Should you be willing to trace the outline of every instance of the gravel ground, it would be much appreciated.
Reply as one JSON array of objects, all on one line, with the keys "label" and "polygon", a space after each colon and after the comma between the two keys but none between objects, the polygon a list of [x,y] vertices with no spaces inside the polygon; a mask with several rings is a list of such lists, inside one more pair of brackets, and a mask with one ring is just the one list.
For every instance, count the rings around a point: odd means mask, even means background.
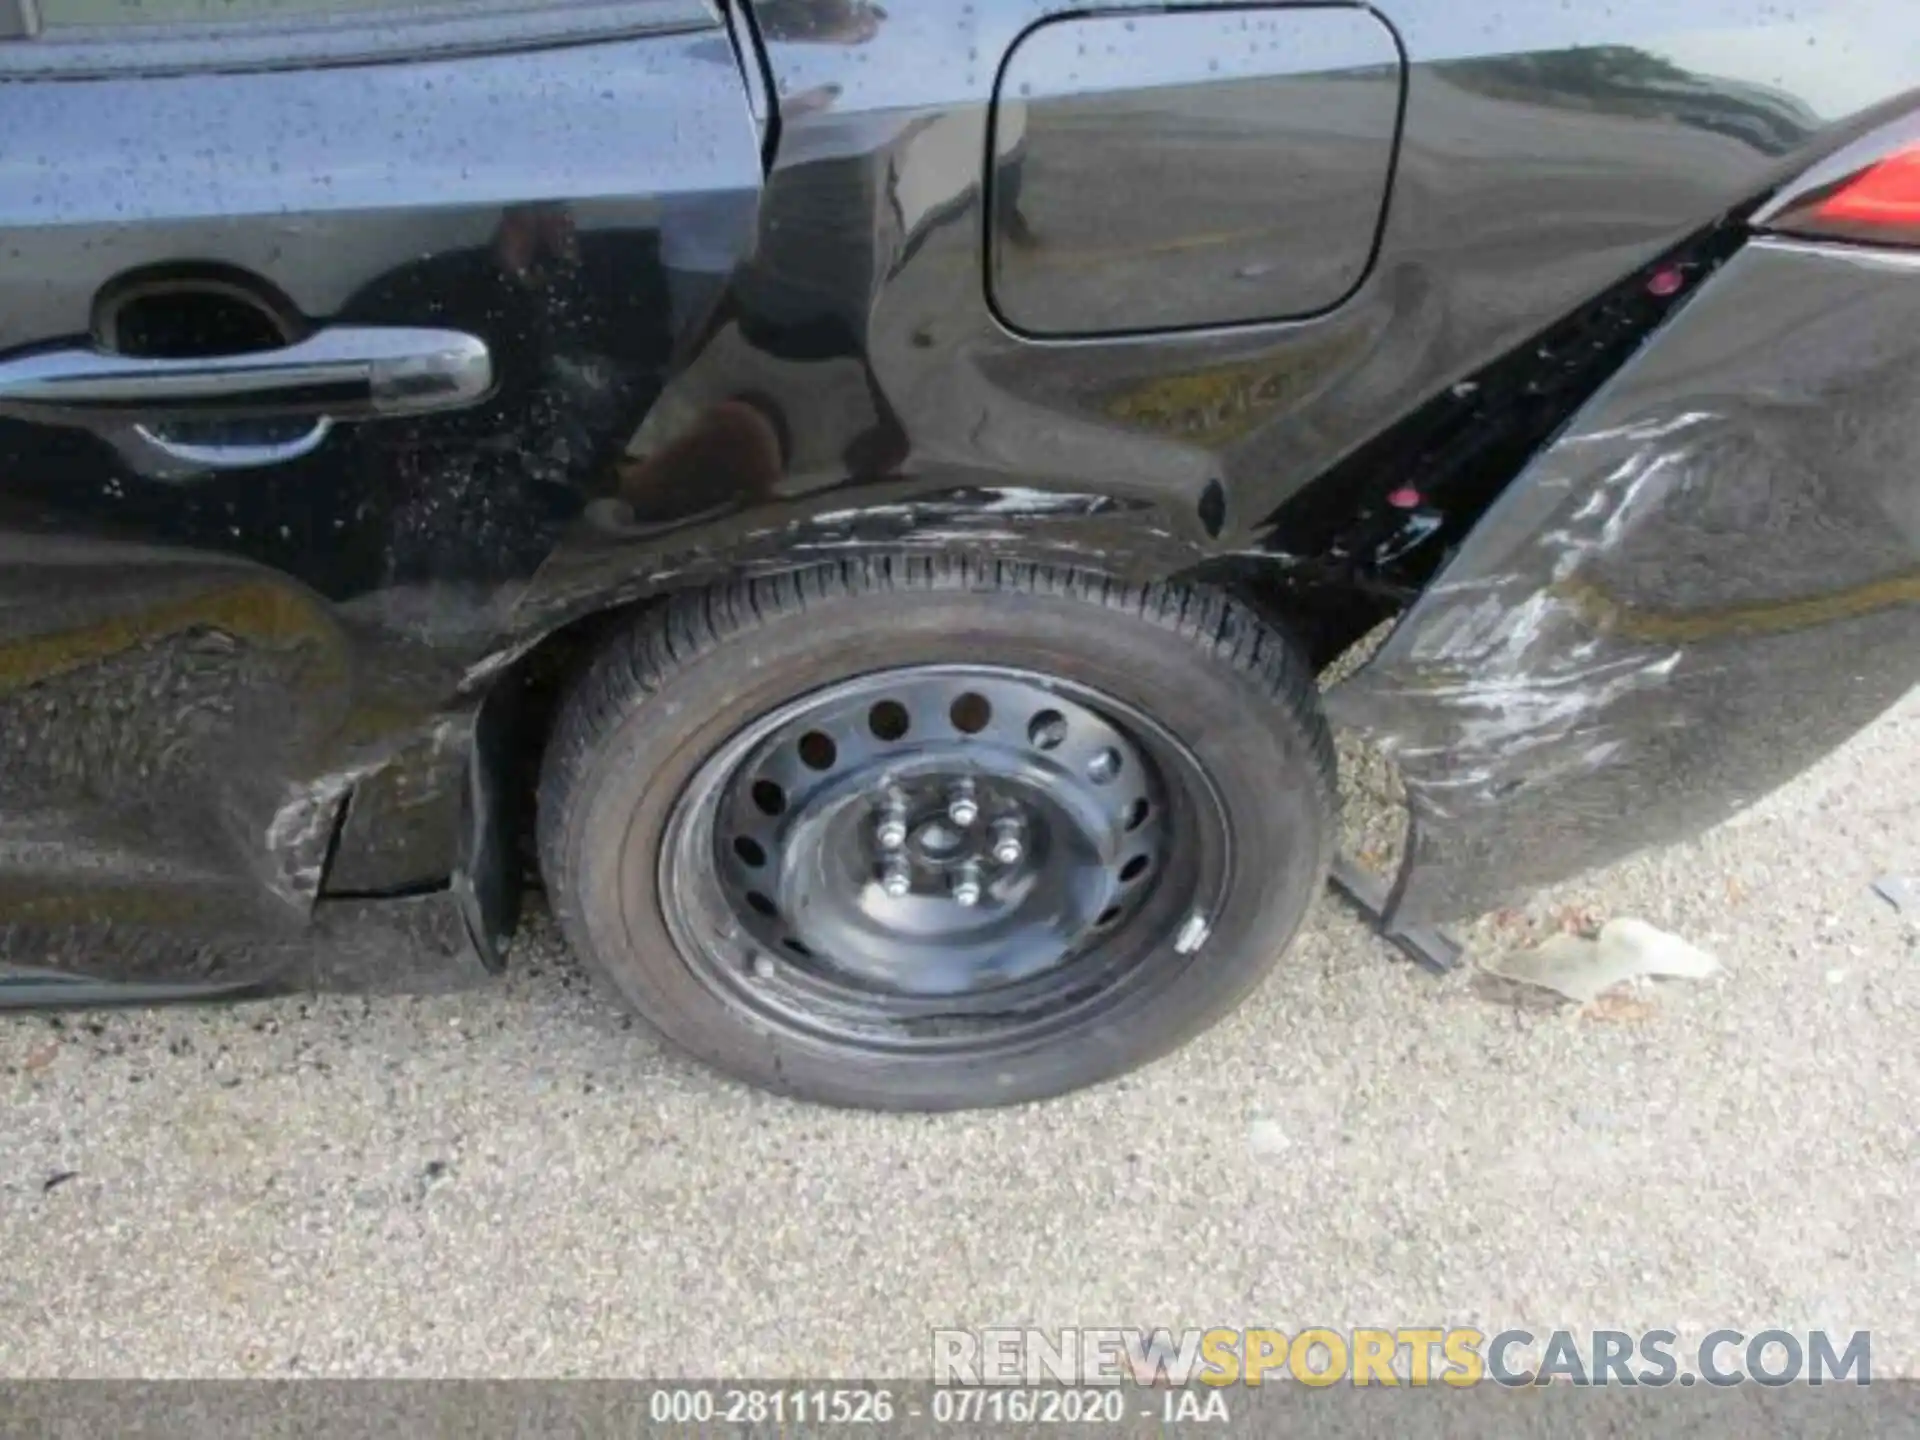
[{"label": "gravel ground", "polygon": [[498,989],[439,999],[313,1001],[0,1021],[0,1370],[10,1374],[415,1374],[910,1375],[928,1368],[930,1327],[998,1324],[1623,1326],[1873,1328],[1875,1376],[1920,1373],[1920,1270],[1912,1240],[1920,932],[1868,889],[1877,873],[1920,872],[1920,705],[1910,701],[1799,784],[1703,842],[1616,868],[1475,927],[1482,946],[1623,913],[1660,922],[1721,954],[1728,973],[1584,1012],[1539,1005],[1466,973],[1438,982],[1398,961],[1334,902],[1244,1011],[1180,1055],[1095,1092],[1024,1110],[933,1119],[833,1113],[753,1094],[668,1054],[607,1005],[538,921]]}]

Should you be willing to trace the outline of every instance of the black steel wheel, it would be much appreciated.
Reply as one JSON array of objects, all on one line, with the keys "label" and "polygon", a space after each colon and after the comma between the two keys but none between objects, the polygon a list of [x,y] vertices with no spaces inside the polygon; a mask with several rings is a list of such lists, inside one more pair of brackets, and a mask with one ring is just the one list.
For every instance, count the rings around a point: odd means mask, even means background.
[{"label": "black steel wheel", "polygon": [[693,1052],[762,1085],[837,1103],[940,1109],[1030,1099],[1101,1079],[1162,1052],[1225,1011],[1282,951],[1324,876],[1333,761],[1309,679],[1281,636],[1212,593],[1114,586],[1060,571],[900,562],[841,567],[674,600],[615,641],[565,707],[542,780],[542,851],[551,893],[571,939],[648,1021]]},{"label": "black steel wheel", "polygon": [[753,722],[701,768],[675,808],[661,856],[661,901],[680,952],[718,996],[762,1020],[884,1051],[911,1048],[982,1051],[1071,1022],[1122,995],[1131,974],[1154,956],[1196,946],[1217,901],[1229,850],[1221,805],[1205,775],[1177,740],[1117,701],[1056,678],[992,666],[922,665],[857,677],[823,688]]}]

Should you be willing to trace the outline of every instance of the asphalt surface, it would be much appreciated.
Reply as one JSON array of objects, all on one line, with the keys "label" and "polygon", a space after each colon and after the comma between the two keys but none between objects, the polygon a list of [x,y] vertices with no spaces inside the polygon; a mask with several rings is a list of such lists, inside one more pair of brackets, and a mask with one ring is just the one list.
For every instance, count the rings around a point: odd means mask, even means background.
[{"label": "asphalt surface", "polygon": [[930,1119],[835,1113],[757,1095],[679,1059],[620,1017],[537,923],[498,989],[434,999],[316,1001],[0,1020],[0,1370],[8,1374],[562,1374],[885,1377],[924,1373],[934,1326],[1474,1324],[1481,1327],[1872,1328],[1874,1376],[1920,1373],[1920,1266],[1913,1246],[1920,929],[1869,890],[1882,872],[1920,873],[1920,705],[1911,700],[1819,770],[1704,842],[1619,867],[1476,927],[1482,945],[1621,914],[1644,916],[1716,951],[1729,967],[1716,981],[1665,986],[1588,1013],[1547,1007],[1467,973],[1438,982],[1398,961],[1333,901],[1244,1012],[1181,1054],[1101,1090],[1023,1110]]}]

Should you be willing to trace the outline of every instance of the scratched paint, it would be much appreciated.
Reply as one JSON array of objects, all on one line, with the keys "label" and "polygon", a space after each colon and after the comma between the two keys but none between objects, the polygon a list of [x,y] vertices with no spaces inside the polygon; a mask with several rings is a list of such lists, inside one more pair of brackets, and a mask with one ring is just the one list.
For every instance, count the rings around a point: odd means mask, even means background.
[{"label": "scratched paint", "polygon": [[1920,680],[1920,483],[1908,458],[1920,449],[1920,264],[1905,256],[1764,241],[1744,249],[1516,482],[1368,666],[1330,697],[1335,717],[1370,734],[1403,770],[1417,827],[1401,906],[1411,919],[1463,916],[1644,846],[1680,839],[1716,823],[1778,786],[1867,724]]}]

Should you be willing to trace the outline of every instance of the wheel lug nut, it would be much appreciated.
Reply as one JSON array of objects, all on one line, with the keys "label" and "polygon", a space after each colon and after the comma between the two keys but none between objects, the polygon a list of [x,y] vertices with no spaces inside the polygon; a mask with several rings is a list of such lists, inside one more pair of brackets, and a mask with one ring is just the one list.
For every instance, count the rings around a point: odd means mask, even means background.
[{"label": "wheel lug nut", "polygon": [[885,894],[894,899],[902,899],[912,892],[912,877],[909,865],[902,859],[897,858],[888,862],[883,872],[882,885]]},{"label": "wheel lug nut", "polygon": [[954,901],[961,906],[969,908],[976,906],[982,898],[983,890],[978,866],[969,861],[958,869],[952,882],[951,894]]},{"label": "wheel lug nut", "polygon": [[890,851],[897,850],[905,845],[908,834],[908,823],[904,800],[897,794],[890,794],[880,815],[875,832],[875,838],[881,849]]},{"label": "wheel lug nut", "polygon": [[1016,819],[1003,819],[995,823],[992,855],[998,863],[1009,866],[1017,864],[1023,859],[1025,852],[1021,822]]},{"label": "wheel lug nut", "polygon": [[755,978],[764,981],[772,979],[776,972],[774,961],[768,956],[760,955],[755,957],[752,963],[752,972]]},{"label": "wheel lug nut", "polygon": [[948,792],[948,817],[955,825],[969,827],[978,819],[979,809],[972,780],[963,780],[954,781]]}]

